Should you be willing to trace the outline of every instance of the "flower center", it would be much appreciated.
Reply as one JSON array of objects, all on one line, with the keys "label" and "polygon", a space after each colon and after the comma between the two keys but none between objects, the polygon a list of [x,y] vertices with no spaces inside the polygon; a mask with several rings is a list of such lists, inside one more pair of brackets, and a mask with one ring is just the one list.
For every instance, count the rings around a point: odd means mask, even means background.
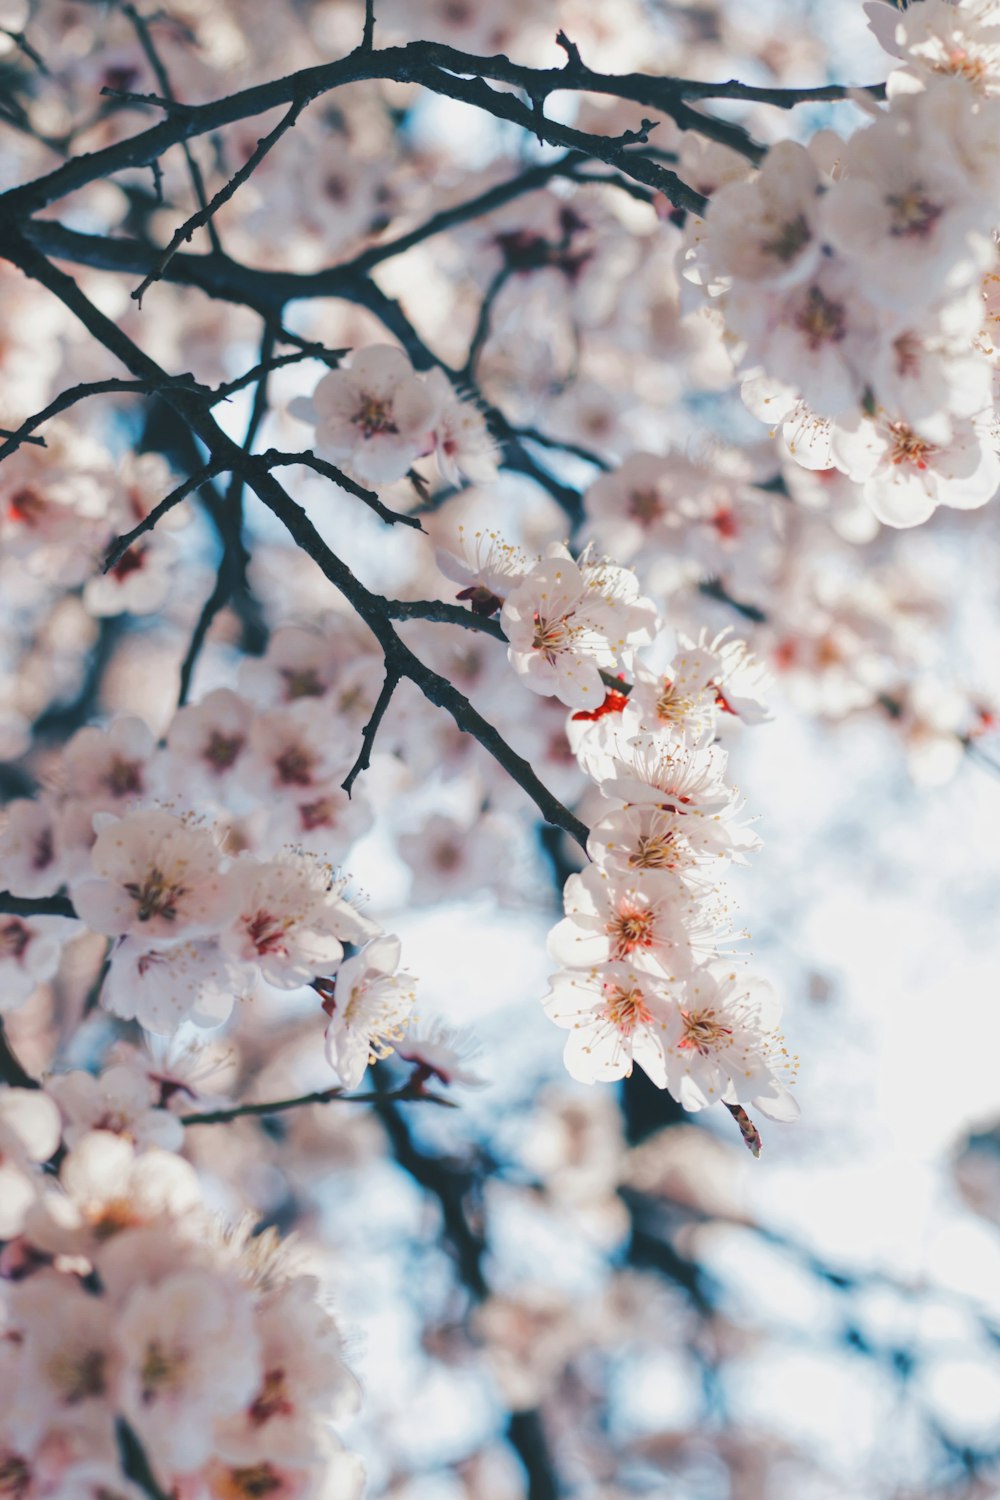
[{"label": "flower center", "polygon": [[226,1471],[223,1486],[218,1492],[221,1500],[263,1500],[269,1496],[276,1495],[283,1489],[283,1481],[268,1462],[264,1462],[248,1467],[233,1468]]},{"label": "flower center", "polygon": [[926,470],[928,466],[927,459],[935,450],[933,445],[917,436],[904,422],[889,424],[892,443],[890,462],[895,466],[906,464],[915,466],[920,471]]},{"label": "flower center", "polygon": [[555,620],[546,620],[536,612],[534,616],[534,631],[531,648],[541,652],[550,663],[559,652],[566,648],[566,618]]},{"label": "flower center", "polygon": [[812,237],[805,215],[801,214],[782,224],[774,238],[762,244],[764,252],[773,256],[783,264],[789,264]]},{"label": "flower center", "polygon": [[289,747],[276,758],[274,764],[280,781],[286,785],[310,786],[312,782],[312,772],[316,758],[302,745],[294,745]]},{"label": "flower center", "polygon": [[178,903],[187,893],[187,887],[171,879],[155,866],[146,876],[144,881],[125,884],[124,889],[137,903],[137,919],[143,923],[154,917],[161,917],[166,921],[172,921],[176,919]]},{"label": "flower center", "polygon": [[26,925],[16,918],[0,925],[0,960],[11,959],[17,962],[21,960],[32,939],[32,935]]},{"label": "flower center", "polygon": [[844,305],[827,298],[817,286],[810,287],[794,321],[796,327],[804,337],[810,350],[817,351],[825,344],[840,342],[847,336],[847,322]]},{"label": "flower center", "polygon": [[102,780],[104,784],[115,797],[141,794],[143,790],[142,765],[140,761],[129,761],[116,756]]},{"label": "flower center", "polygon": [[677,833],[673,830],[656,834],[640,835],[635,847],[628,857],[628,863],[632,868],[645,869],[673,869],[679,863]]},{"label": "flower center", "polygon": [[325,689],[315,668],[308,667],[299,669],[285,668],[280,671],[286,685],[286,699],[293,700],[305,697],[321,697]]},{"label": "flower center", "polygon": [[934,225],[944,212],[943,206],[934,202],[924,192],[921,184],[917,183],[904,192],[887,196],[885,200],[891,211],[890,236],[897,238],[922,238],[929,234]]},{"label": "flower center", "polygon": [[106,1355],[102,1349],[89,1349],[75,1354],[60,1354],[53,1363],[51,1371],[54,1382],[60,1390],[67,1405],[74,1405],[87,1398],[103,1395],[106,1390]]},{"label": "flower center", "polygon": [[228,769],[234,764],[242,749],[244,742],[243,737],[238,735],[228,736],[217,730],[212,730],[202,756],[214,770],[221,771]]},{"label": "flower center", "polygon": [[184,1357],[175,1351],[168,1352],[157,1338],[147,1344],[140,1371],[141,1389],[141,1398],[143,1405],[150,1405],[164,1391],[177,1384],[184,1364]]},{"label": "flower center", "polygon": [[612,941],[613,956],[617,959],[623,958],[637,947],[649,948],[654,941],[655,913],[651,908],[639,908],[623,907],[614,917],[607,929]]},{"label": "flower center", "polygon": [[283,923],[267,911],[260,910],[251,918],[244,918],[243,924],[248,936],[256,951],[261,956],[276,953],[287,957],[287,946],[285,942],[287,923]]},{"label": "flower center", "polygon": [[287,1395],[285,1372],[281,1367],[266,1372],[260,1392],[249,1409],[249,1420],[254,1427],[260,1427],[276,1416],[290,1415],[295,1410]]},{"label": "flower center", "polygon": [[31,1470],[25,1460],[13,1454],[0,1455],[0,1496],[8,1497],[8,1500],[25,1500],[30,1491],[32,1480]]},{"label": "flower center", "polygon": [[629,493],[628,502],[628,514],[643,525],[650,525],[665,514],[666,508],[661,497],[654,488],[634,490]]},{"label": "flower center", "polygon": [[680,1049],[696,1051],[703,1056],[708,1056],[712,1051],[721,1049],[727,1045],[733,1034],[732,1028],[724,1025],[716,1019],[715,1012],[710,1010],[696,1013],[680,1009],[685,1033],[678,1044]]},{"label": "flower center", "polygon": [[623,1036],[630,1037],[639,1025],[648,1024],[651,1019],[651,1015],[645,1003],[641,990],[637,987],[626,988],[615,985],[606,985],[605,990],[605,1013],[608,1020]]},{"label": "flower center", "polygon": [[369,393],[364,393],[353,419],[355,425],[360,428],[362,437],[367,440],[379,435],[397,435],[399,430],[392,417],[392,407],[390,402],[380,399]]}]

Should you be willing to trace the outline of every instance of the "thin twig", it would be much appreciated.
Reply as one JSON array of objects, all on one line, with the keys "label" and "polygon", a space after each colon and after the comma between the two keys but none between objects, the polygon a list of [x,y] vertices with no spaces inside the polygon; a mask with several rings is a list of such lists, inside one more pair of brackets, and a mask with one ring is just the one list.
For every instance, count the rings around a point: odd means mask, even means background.
[{"label": "thin twig", "polygon": [[222,471],[226,465],[211,459],[203,468],[186,479],[160,502],[129,532],[117,538],[106,554],[103,570],[106,574],[115,567],[128,549],[138,538],[154,529],[160,519],[179,504],[193,491]]},{"label": "thin twig", "polygon": [[740,601],[733,597],[719,579],[709,579],[700,583],[698,587],[702,595],[727,605],[745,618],[757,624],[767,623],[767,615],[765,611],[753,604]]},{"label": "thin twig", "polygon": [[0,437],[6,439],[0,449],[0,460],[8,456],[24,443],[33,441],[44,446],[44,440],[29,436],[40,426],[53,417],[65,411],[83,399],[104,394],[156,395],[167,385],[197,391],[202,389],[191,375],[183,375],[173,380],[160,381],[112,379],[81,383],[61,393],[43,409],[29,418],[14,432],[0,431]]},{"label": "thin twig", "polygon": [[229,200],[252,173],[281,137],[295,124],[308,100],[296,99],[278,125],[266,136],[258,140],[256,148],[248,160],[210,201],[180,226],[161,255],[155,268],[130,295],[141,306],[143,295],[160,276],[182,243],[190,241],[196,229],[208,223],[214,213]]},{"label": "thin twig", "polygon": [[342,788],[350,798],[353,786],[359,774],[370,767],[370,759],[377,731],[388,708],[393,694],[400,681],[401,674],[387,663],[384,681],[370,718],[364,727],[362,734],[362,744],[357,758],[342,784]]},{"label": "thin twig", "polygon": [[511,430],[518,436],[547,449],[565,452],[577,457],[606,472],[612,471],[613,465],[606,459],[588,447],[549,436],[532,427],[516,427]]},{"label": "thin twig", "polygon": [[310,359],[319,359],[332,368],[349,350],[331,350],[321,344],[313,344],[303,341],[303,345],[293,353],[272,357],[265,364],[259,363],[237,378],[215,387],[211,394],[212,404],[228,398],[272,371]]},{"label": "thin twig", "polygon": [[361,47],[361,51],[372,52],[374,45],[374,29],[375,23],[374,0],[365,0],[365,17]]},{"label": "thin twig", "polygon": [[[171,102],[177,102],[167,70],[154,45],[147,20],[140,15],[132,3],[123,3],[122,10],[132,23],[141,46],[163,95]],[[181,143],[195,195],[200,208],[207,213],[208,201],[203,176],[199,165],[191,150],[190,143],[186,140]],[[221,254],[223,248],[214,222],[210,214],[205,223],[213,250]],[[159,201],[162,202],[161,180],[162,172],[158,160],[152,163]]]},{"label": "thin twig", "polygon": [[494,639],[506,643],[507,639],[498,620],[477,613],[460,605],[434,600],[407,601],[386,599],[384,603],[387,615],[392,619],[403,621],[415,619],[455,625],[490,635]]},{"label": "thin twig", "polygon": [[361,500],[387,524],[401,524],[423,531],[422,523],[417,516],[395,511],[384,505],[375,492],[361,485],[336,466],[320,458],[310,450],[294,453],[286,453],[271,449],[260,456],[262,461],[270,467],[305,466],[326,477],[353,496]]},{"label": "thin twig", "polygon": [[376,1092],[350,1094],[339,1086],[294,1097],[258,1103],[248,1103],[218,1110],[178,1116],[185,1126],[223,1124],[242,1117],[265,1117],[297,1108],[334,1102],[355,1103],[379,1102],[388,1098],[398,1102],[427,1102],[447,1108],[457,1108],[456,1103],[439,1095],[427,1093],[422,1084],[409,1083],[388,1094]]}]

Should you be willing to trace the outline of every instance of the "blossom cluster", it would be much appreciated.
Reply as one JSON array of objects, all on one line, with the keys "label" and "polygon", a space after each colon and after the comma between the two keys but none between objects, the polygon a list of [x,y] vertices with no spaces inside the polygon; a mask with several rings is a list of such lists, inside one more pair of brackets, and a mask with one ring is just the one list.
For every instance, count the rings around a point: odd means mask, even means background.
[{"label": "blossom cluster", "polygon": [[1000,484],[994,393],[998,367],[993,333],[997,280],[995,236],[1000,178],[1000,40],[1000,8],[990,0],[927,0],[906,10],[875,0],[865,8],[876,36],[899,63],[888,79],[884,109],[859,92],[872,121],[846,140],[823,130],[805,146],[786,140],[771,147],[758,173],[747,171],[713,192],[704,219],[693,222],[683,254],[683,273],[723,320],[749,409],[783,433],[794,460],[812,470],[835,468],[857,483],[878,518],[890,526],[916,526],[941,505],[967,509],[985,505]]},{"label": "blossom cluster", "polygon": [[[309,1497],[353,1500],[364,1482],[359,1460],[341,1446],[330,1424],[354,1410],[358,1388],[343,1359],[341,1334],[314,1277],[300,1272],[272,1229],[256,1234],[252,1220],[227,1228],[206,1207],[197,1173],[186,1159],[106,1121],[103,1128],[69,1129],[81,1102],[71,1074],[44,1092],[10,1087],[0,1092],[3,1276],[0,1282],[0,1487],[19,1500],[148,1500],[150,1476],[162,1492],[188,1500],[305,1500]],[[180,1123],[161,1106],[169,1079],[158,1079],[159,1098],[130,1124],[166,1118],[180,1135]],[[133,1103],[148,1075],[122,1066],[131,1079]],[[59,1148],[63,1122],[56,1099],[62,1103],[70,1149]]]},{"label": "blossom cluster", "polygon": [[315,388],[311,398],[293,401],[290,414],[315,425],[317,454],[343,464],[356,478],[376,484],[387,484],[405,477],[416,460],[433,452],[442,476],[455,484],[463,477],[485,482],[496,475],[495,447],[482,412],[472,401],[463,400],[440,368],[418,375],[403,351],[390,345],[372,345],[355,352],[348,368],[330,370]]},{"label": "blossom cluster", "polygon": [[751,975],[734,955],[729,909],[717,877],[727,861],[743,861],[760,843],[743,816],[742,798],[726,781],[726,753],[715,737],[720,714],[759,713],[759,702],[744,682],[755,674],[741,641],[696,642],[682,640],[680,652],[664,672],[641,668],[628,695],[612,687],[599,713],[570,719],[577,756],[610,806],[592,826],[586,849],[592,863],[568,880],[564,893],[565,918],[550,933],[549,952],[561,968],[544,1003],[549,1018],[570,1031],[564,1058],[571,1074],[587,1081],[621,1078],[636,1064],[690,1110],[719,1101],[734,1106],[750,1103],[775,1119],[793,1119],[798,1111],[786,1085],[796,1068],[776,1027],[781,1009],[769,984]]},{"label": "blossom cluster", "polygon": [[533,692],[556,696],[572,710],[566,732],[579,763],[609,805],[589,831],[587,868],[567,880],[563,896],[566,915],[549,936],[549,955],[562,966],[544,1003],[549,1018],[570,1031],[564,1054],[568,1072],[586,1082],[619,1080],[638,1066],[690,1110],[719,1101],[738,1108],[748,1101],[776,1119],[794,1119],[798,1109],[786,1085],[796,1068],[777,1029],[779,1002],[768,984],[748,974],[732,952],[733,934],[717,874],[726,861],[743,861],[760,842],[742,815],[742,798],[725,780],[727,752],[716,742],[720,720],[727,715],[757,723],[767,715],[760,698],[768,676],[740,641],[723,634],[710,641],[681,639],[679,654],[661,671],[636,658],[638,647],[655,643],[660,621],[629,570],[586,553],[576,562],[564,546],[554,546],[533,563],[494,534],[461,539],[463,556],[441,551],[438,562],[480,614],[499,610],[512,667]]},{"label": "blossom cluster", "polygon": [[[69,739],[40,796],[10,802],[0,840],[0,884],[18,897],[45,897],[67,889],[75,916],[7,916],[0,920],[1,1011],[16,1008],[57,971],[63,946],[85,928],[111,941],[99,1001],[108,1012],[164,1036],[186,1023],[217,1027],[228,1018],[236,998],[315,987],[327,1014],[326,1055],[345,1087],[356,1088],[370,1062],[403,1034],[414,1002],[413,979],[399,969],[400,943],[363,912],[332,864],[372,821],[363,793],[350,798],[340,784],[356,751],[364,695],[320,635],[292,630],[275,636],[269,656],[246,667],[246,694],[224,687],[175,712],[161,747],[141,719],[118,717],[105,729],[86,726]],[[362,701],[338,714],[334,704],[350,695]]]}]

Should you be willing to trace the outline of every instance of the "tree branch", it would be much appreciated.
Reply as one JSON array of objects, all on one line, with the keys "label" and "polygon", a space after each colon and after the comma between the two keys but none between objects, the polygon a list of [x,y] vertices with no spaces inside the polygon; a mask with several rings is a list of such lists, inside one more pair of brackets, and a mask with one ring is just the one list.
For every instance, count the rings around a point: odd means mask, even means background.
[{"label": "tree branch", "polygon": [[[210,451],[210,460],[224,470],[239,473],[362,618],[381,645],[387,666],[413,682],[429,701],[449,712],[460,729],[474,737],[535,803],[545,820],[566,830],[583,847],[586,843],[589,829],[544,786],[531,766],[446,678],[425,665],[395,633],[383,600],[365,587],[320,536],[303,509],[290,498],[258,456],[247,454],[220,429],[198,398],[174,389],[163,394]],[[115,324],[92,304],[72,278],[46,260],[11,226],[0,236],[0,244],[12,262],[56,296],[101,344],[117,356],[132,373],[142,378],[164,380],[164,371]]]},{"label": "tree branch", "polygon": [[292,105],[278,125],[265,137],[258,140],[257,147],[247,161],[211,200],[179,227],[153,269],[131,295],[141,308],[143,295],[160,276],[182,243],[190,241],[196,229],[210,222],[213,214],[230,199],[277,142],[296,122],[307,101],[299,98]]},{"label": "tree branch", "polygon": [[330,479],[338,486],[363,502],[387,524],[402,524],[423,532],[423,527],[419,517],[395,511],[385,506],[376,493],[359,484],[336,466],[320,458],[310,450],[294,453],[286,453],[271,449],[261,456],[261,461],[267,464],[269,468],[299,465],[305,466]]},{"label": "tree branch", "polygon": [[362,745],[357,758],[341,786],[350,799],[353,785],[359,774],[370,767],[370,758],[376,734],[400,679],[400,673],[390,666],[387,661],[384,681],[370,718],[364,727],[362,734]]},{"label": "tree branch", "polygon": [[454,1102],[438,1095],[426,1092],[422,1083],[411,1082],[390,1093],[378,1092],[351,1094],[339,1086],[283,1099],[256,1103],[249,1103],[207,1112],[185,1114],[177,1117],[186,1126],[224,1124],[243,1117],[264,1117],[311,1105],[322,1105],[336,1101],[350,1104],[381,1102],[387,1099],[397,1102],[426,1102],[447,1108],[458,1108]]},{"label": "tree branch", "polygon": [[117,538],[107,552],[103,568],[105,574],[116,566],[130,546],[143,535],[153,530],[160,519],[179,504],[191,493],[220,472],[226,466],[212,459],[201,469],[186,479],[160,502],[129,532]]},{"label": "tree branch", "polygon": [[[153,42],[147,19],[140,15],[132,3],[123,3],[122,10],[131,22],[158,85],[165,100],[173,104],[177,102],[170,78]],[[184,140],[182,147],[196,200],[202,210],[208,214],[208,199],[201,170],[188,142]],[[222,245],[210,213],[205,221],[212,249],[221,253]],[[154,175],[160,171],[158,162],[153,162]],[[158,191],[158,198],[162,202],[162,192]],[[158,190],[160,180],[158,175],[156,179]]]}]

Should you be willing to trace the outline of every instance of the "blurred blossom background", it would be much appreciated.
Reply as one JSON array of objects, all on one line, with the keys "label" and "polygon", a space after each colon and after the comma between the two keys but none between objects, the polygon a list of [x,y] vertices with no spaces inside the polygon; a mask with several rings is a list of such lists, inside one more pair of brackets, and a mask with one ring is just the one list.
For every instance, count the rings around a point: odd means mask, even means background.
[{"label": "blurred blossom background", "polygon": [[[467,1029],[478,1049],[444,1109],[421,1103],[333,1103],[186,1133],[211,1209],[288,1231],[335,1305],[364,1403],[340,1434],[364,1458],[372,1500],[627,1500],[984,1500],[1000,1493],[1000,927],[1000,641],[998,508],[943,512],[909,532],[880,527],[844,474],[799,469],[741,404],[721,327],[697,312],[676,271],[684,231],[659,206],[608,187],[558,178],[378,264],[369,306],[328,296],[288,304],[285,329],[336,350],[402,339],[378,298],[395,300],[434,354],[462,367],[488,287],[493,311],[473,371],[479,392],[517,428],[552,435],[527,450],[561,484],[585,494],[602,472],[572,446],[618,465],[634,452],[674,453],[712,476],[712,499],[665,546],[616,551],[616,524],[587,503],[573,535],[633,567],[675,636],[732,628],[774,672],[770,722],[728,733],[729,764],[764,846],[727,884],[753,965],[783,997],[783,1031],[799,1060],[797,1124],[760,1121],[764,1153],[754,1161],[723,1110],[690,1115],[638,1072],[619,1085],[575,1084],[562,1065],[563,1036],[542,1013],[563,880],[583,860],[472,742],[405,682],[395,695],[359,792],[370,821],[337,857],[419,978],[418,1022]],[[176,711],[178,674],[217,576],[225,538],[203,495],[154,536],[141,590],[108,593],[85,560],[126,524],[86,499],[112,472],[142,516],[202,455],[161,403],[117,396],[81,403],[59,421],[76,533],[27,546],[15,489],[30,482],[31,449],[0,469],[0,789],[8,802],[59,781],[61,744],[82,726],[133,714],[162,736]],[[239,263],[306,274],[355,255],[558,153],[483,113],[409,85],[370,82],[325,95],[216,217],[225,252]],[[557,0],[376,0],[377,44],[426,38],[543,68],[561,65],[560,26],[593,66],[778,86],[880,82],[890,67],[855,0]],[[148,110],[101,102],[101,86],[145,92],[156,86],[123,9],[79,0],[2,1],[3,188],[47,171],[60,144],[92,151],[151,122]],[[371,588],[391,598],[455,600],[434,556],[459,530],[492,529],[531,553],[566,536],[571,522],[531,476],[504,469],[493,483],[443,482],[422,459],[423,490],[404,478],[379,489],[387,505],[420,514],[427,534],[391,527],[306,468],[282,471],[321,534]],[[351,50],[364,14],[356,0],[165,0],[152,31],[178,97],[194,103]],[[191,697],[261,681],[280,629],[351,640],[346,606],[272,516],[246,495],[243,561],[193,666]],[[132,302],[135,275],[77,266],[88,295],[170,370],[213,385],[237,378],[261,358],[258,316],[165,280]],[[498,724],[556,794],[591,822],[594,796],[564,746],[565,708],[524,691],[489,638],[413,620],[404,637]],[[207,1096],[266,1101],[330,1086],[309,989],[250,1000],[226,1026],[198,1033]],[[0,425],[9,430],[68,385],[120,372],[59,305],[7,264],[0,266]],[[68,944],[59,967],[4,1019],[29,1072],[95,1067],[134,1028],[87,1004],[104,952],[91,933]],[[165,205],[139,171],[89,186],[41,215],[80,235],[168,239],[191,196],[182,155],[163,160]],[[713,100],[762,142],[858,128],[860,105],[809,103],[795,111]],[[306,358],[272,373],[255,447],[292,450],[308,440],[289,407],[313,393],[325,365]],[[566,93],[547,102],[549,116],[607,135],[636,127],[643,110],[615,100]],[[205,171],[234,170],[263,133],[255,118],[198,143]],[[697,185],[706,145],[662,119],[651,139]],[[509,270],[519,235],[573,248],[580,262]],[[243,444],[255,402],[248,387],[214,409],[226,432]],[[377,692],[381,663],[369,646],[340,652]],[[406,1082],[408,1064],[389,1056],[368,1075],[375,1091]],[[24,32],[45,72],[10,38]]]}]

